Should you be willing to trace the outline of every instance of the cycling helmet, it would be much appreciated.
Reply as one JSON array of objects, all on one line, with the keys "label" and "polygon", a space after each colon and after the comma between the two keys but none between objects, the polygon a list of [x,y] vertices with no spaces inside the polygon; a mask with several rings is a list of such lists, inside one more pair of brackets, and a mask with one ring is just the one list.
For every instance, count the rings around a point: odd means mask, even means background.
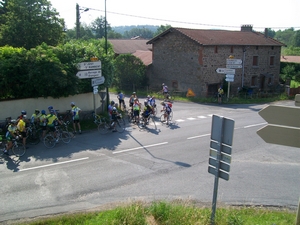
[{"label": "cycling helmet", "polygon": [[117,111],[116,107],[113,107],[112,111],[116,112]]},{"label": "cycling helmet", "polygon": [[49,106],[48,109],[49,110],[53,109],[53,106]]},{"label": "cycling helmet", "polygon": [[163,86],[166,84],[162,83],[162,87]]},{"label": "cycling helmet", "polygon": [[113,101],[111,101],[111,105],[114,105],[116,103]]},{"label": "cycling helmet", "polygon": [[21,113],[22,115],[26,115],[28,113],[24,110],[22,110]]},{"label": "cycling helmet", "polygon": [[145,107],[146,106],[148,105],[148,101],[146,99],[144,102]]},{"label": "cycling helmet", "polygon": [[9,122],[12,124],[17,124],[17,120],[13,119]]},{"label": "cycling helmet", "polygon": [[73,102],[69,103],[72,105],[70,106],[75,106],[75,103]]},{"label": "cycling helmet", "polygon": [[35,112],[38,113],[41,111],[39,109],[35,109]]},{"label": "cycling helmet", "polygon": [[147,98],[151,98],[151,96],[149,95],[147,95]]},{"label": "cycling helmet", "polygon": [[134,95],[136,95],[136,92],[131,93]]},{"label": "cycling helmet", "polygon": [[45,110],[42,110],[41,112],[42,114],[46,114]]},{"label": "cycling helmet", "polygon": [[164,106],[165,104],[165,102],[163,100],[160,104]]}]

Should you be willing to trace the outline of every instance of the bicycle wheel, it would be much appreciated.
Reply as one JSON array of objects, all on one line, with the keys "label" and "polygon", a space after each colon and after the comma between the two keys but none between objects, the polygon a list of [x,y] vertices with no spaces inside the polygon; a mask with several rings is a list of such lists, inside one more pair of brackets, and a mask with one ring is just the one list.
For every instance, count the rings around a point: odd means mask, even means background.
[{"label": "bicycle wheel", "polygon": [[101,134],[107,134],[109,130],[110,126],[106,123],[105,122],[100,124],[99,123],[98,130],[100,133]]},{"label": "bicycle wheel", "polygon": [[13,143],[12,152],[18,157],[20,157],[24,155],[26,151],[26,147],[21,143]]},{"label": "bicycle wheel", "polygon": [[142,116],[138,124],[137,124],[140,129],[142,129],[146,128],[146,126],[147,120]]},{"label": "bicycle wheel", "polygon": [[44,138],[43,142],[45,146],[45,147],[49,148],[53,148],[54,147],[56,143],[56,139],[50,134],[47,134]]},{"label": "bicycle wheel", "polygon": [[128,112],[127,117],[128,115],[128,122],[131,123],[133,119],[133,114],[132,109],[129,109]]},{"label": "bicycle wheel", "polygon": [[60,135],[60,139],[65,143],[70,143],[71,140],[71,136],[70,136],[69,132],[65,131],[61,131]]},{"label": "bicycle wheel", "polygon": [[171,113],[169,115],[169,122],[172,121],[173,117],[173,111],[171,111]]},{"label": "bicycle wheel", "polygon": [[121,119],[118,119],[117,122],[116,126],[116,130],[120,133],[124,132],[126,124],[125,125],[125,121],[122,117]]},{"label": "bicycle wheel", "polygon": [[153,106],[153,112],[154,110],[153,116],[155,117],[157,114],[157,107],[156,104],[154,108]]},{"label": "bicycle wheel", "polygon": [[166,119],[163,113],[160,117],[160,121],[161,123],[165,123],[166,121]]},{"label": "bicycle wheel", "polygon": [[34,130],[36,129],[32,130],[33,131],[29,133],[27,137],[27,141],[29,144],[36,145],[40,142],[40,131],[42,130]]}]

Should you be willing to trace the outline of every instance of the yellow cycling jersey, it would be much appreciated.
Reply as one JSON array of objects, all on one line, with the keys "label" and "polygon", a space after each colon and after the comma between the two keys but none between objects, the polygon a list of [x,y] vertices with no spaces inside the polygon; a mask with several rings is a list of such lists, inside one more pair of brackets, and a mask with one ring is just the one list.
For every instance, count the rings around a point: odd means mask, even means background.
[{"label": "yellow cycling jersey", "polygon": [[17,129],[21,132],[25,132],[26,128],[26,124],[23,119],[20,119],[17,125]]},{"label": "yellow cycling jersey", "polygon": [[57,118],[54,114],[51,114],[47,115],[48,124],[46,125],[50,126],[48,125],[53,125],[53,123]]}]

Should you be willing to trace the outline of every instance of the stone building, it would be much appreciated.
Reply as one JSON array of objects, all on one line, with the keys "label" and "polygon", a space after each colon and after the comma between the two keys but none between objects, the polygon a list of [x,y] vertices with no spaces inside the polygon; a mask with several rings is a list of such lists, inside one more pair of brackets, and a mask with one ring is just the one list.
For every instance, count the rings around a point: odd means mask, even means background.
[{"label": "stone building", "polygon": [[252,26],[248,25],[241,26],[241,31],[209,30],[178,28],[171,28],[157,36],[147,42],[147,44],[152,44],[152,58],[151,73],[149,77],[150,88],[159,90],[161,83],[165,83],[172,89],[185,92],[190,88],[198,96],[208,96],[217,91],[218,86],[223,84],[226,74],[220,74],[215,71],[219,68],[226,68],[226,60],[230,57],[242,60],[241,68],[235,68],[234,82],[231,82],[231,91],[234,92],[242,87],[249,87],[256,89],[266,90],[271,86],[279,84],[280,61],[281,49],[284,44],[269,37],[266,30],[264,34],[252,30]]}]

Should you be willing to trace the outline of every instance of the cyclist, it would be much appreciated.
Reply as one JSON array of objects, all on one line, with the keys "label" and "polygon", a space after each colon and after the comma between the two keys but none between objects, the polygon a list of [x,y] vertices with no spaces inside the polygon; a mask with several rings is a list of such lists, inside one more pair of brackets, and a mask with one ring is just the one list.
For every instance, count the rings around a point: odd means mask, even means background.
[{"label": "cyclist", "polygon": [[112,100],[109,106],[108,104],[108,113],[111,121],[112,117],[112,112],[114,105],[115,107],[115,102],[113,101]]},{"label": "cyclist", "polygon": [[163,82],[162,85],[162,90],[161,91],[164,96],[165,99],[168,99],[169,97],[168,90],[168,86],[166,86]]},{"label": "cyclist", "polygon": [[218,103],[221,104],[222,102],[222,97],[224,93],[224,91],[221,85],[218,90]]},{"label": "cyclist", "polygon": [[139,122],[140,106],[141,106],[137,98],[135,98],[134,101],[132,108],[133,108],[133,113],[135,120],[136,124],[137,123]]},{"label": "cyclist", "polygon": [[123,93],[119,91],[117,97],[119,100],[119,106],[121,110],[123,104],[123,109],[126,109],[125,102],[124,101],[125,97]]},{"label": "cyclist", "polygon": [[47,111],[43,110],[41,111],[41,115],[39,119],[40,123],[40,127],[41,127],[43,132],[42,135],[43,139],[45,137],[47,128],[47,117],[46,112]]},{"label": "cyclist", "polygon": [[162,100],[161,104],[163,107],[164,108],[160,111],[163,112],[164,110],[164,120],[165,122],[167,117],[167,126],[169,123],[169,116],[172,111],[172,104],[166,103],[163,101]]},{"label": "cyclist", "polygon": [[57,117],[57,112],[58,111],[54,110],[53,106],[49,106],[48,108],[49,114],[51,110],[53,110],[53,114]]},{"label": "cyclist", "polygon": [[[19,117],[19,121],[17,123],[17,128],[21,135],[24,147],[25,145],[26,147],[26,137],[27,139],[26,132],[26,114],[22,115]],[[25,113],[27,112],[25,111],[24,111]]]},{"label": "cyclist", "polygon": [[73,102],[71,102],[71,106],[72,108],[71,110],[73,122],[74,134],[76,134],[76,123],[78,128],[79,134],[81,134],[81,127],[79,119],[79,114],[81,110],[79,107],[75,106],[75,103]]},{"label": "cyclist", "polygon": [[17,119],[17,122],[22,118],[26,119],[27,116],[27,112],[24,110],[22,110],[21,113],[21,115],[17,117],[16,121]]},{"label": "cyclist", "polygon": [[133,111],[133,106],[135,98],[136,99],[138,99],[136,93],[137,92],[133,92],[129,100],[129,105],[132,109]]},{"label": "cyclist", "polygon": [[13,145],[12,140],[13,139],[18,139],[19,137],[17,133],[17,120],[11,120],[10,122],[10,126],[9,124],[8,129],[6,133],[7,145],[5,147],[4,154],[9,155],[8,151],[10,150],[8,149],[11,149]]},{"label": "cyclist", "polygon": [[154,113],[153,109],[150,104],[149,104],[147,100],[145,100],[144,103],[144,110],[142,114],[143,118],[147,120],[147,124],[149,123],[149,119],[151,114],[153,115]]},{"label": "cyclist", "polygon": [[39,122],[39,118],[41,115],[39,109],[35,109],[35,112],[32,114],[30,122],[33,124],[38,124]]},{"label": "cyclist", "polygon": [[111,119],[112,117],[111,122],[111,124],[112,132],[116,132],[117,130],[116,131],[116,126],[117,120],[119,115],[117,110],[116,107],[113,107],[112,110]]},{"label": "cyclist", "polygon": [[49,130],[53,132],[54,130],[55,132],[55,126],[57,126],[62,123],[60,122],[55,114],[55,110],[53,109],[51,109],[49,114],[48,114],[46,118],[48,123],[47,122],[47,127],[51,129]]}]

